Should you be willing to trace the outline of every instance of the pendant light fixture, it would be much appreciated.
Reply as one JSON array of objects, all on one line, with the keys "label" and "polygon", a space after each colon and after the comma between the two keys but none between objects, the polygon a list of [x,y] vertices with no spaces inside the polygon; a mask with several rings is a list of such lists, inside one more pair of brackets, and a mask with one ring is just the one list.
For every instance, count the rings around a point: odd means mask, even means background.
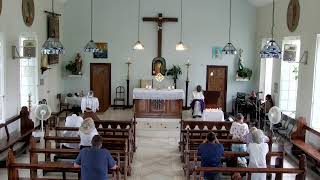
[{"label": "pendant light fixture", "polygon": [[274,23],[275,5],[275,1],[273,0],[273,4],[272,19],[272,29],[271,31],[272,39],[268,42],[266,44],[260,52],[260,57],[263,58],[270,58],[281,59],[281,50],[277,43],[274,40]]},{"label": "pendant light fixture", "polygon": [[91,0],[91,39],[86,45],[84,48],[84,52],[98,52],[101,50],[97,48],[96,44],[93,40],[93,0]]},{"label": "pendant light fixture", "polygon": [[[64,48],[62,44],[59,40],[60,39],[55,38],[55,31],[53,31],[53,34],[46,40],[42,46],[41,51],[42,54],[63,54],[65,52]],[[54,12],[54,0],[52,0],[52,9],[51,16],[56,16],[56,14]]]},{"label": "pendant light fixture", "polygon": [[183,20],[182,22],[183,16],[182,17],[183,13],[183,5],[182,0],[181,0],[181,4],[180,9],[181,7],[180,12],[180,18],[181,20],[180,27],[181,25],[180,30],[180,41],[176,46],[176,50],[178,51],[182,51],[186,50],[186,48],[182,41],[183,27]]},{"label": "pendant light fixture", "polygon": [[133,49],[136,50],[144,50],[144,46],[143,45],[140,41],[140,11],[141,7],[140,4],[140,0],[138,0],[138,41],[134,44]]},{"label": "pendant light fixture", "polygon": [[272,20],[271,37],[272,37],[270,41],[265,45],[264,45],[262,50],[260,52],[260,57],[263,58],[270,58],[281,59],[281,50],[277,43],[276,42],[273,38],[274,38],[273,33],[274,35],[274,0],[272,2]]},{"label": "pendant light fixture", "polygon": [[229,41],[226,46],[222,49],[223,54],[226,54],[233,55],[237,54],[237,51],[233,44],[231,42],[231,31],[232,15],[232,4],[231,0],[230,1],[230,7],[229,22]]}]

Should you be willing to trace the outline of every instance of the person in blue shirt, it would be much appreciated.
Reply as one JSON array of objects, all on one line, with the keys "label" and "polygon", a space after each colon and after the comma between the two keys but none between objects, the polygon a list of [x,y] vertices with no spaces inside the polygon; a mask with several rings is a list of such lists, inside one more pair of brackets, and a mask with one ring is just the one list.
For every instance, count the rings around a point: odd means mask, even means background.
[{"label": "person in blue shirt", "polygon": [[[198,156],[201,156],[201,166],[204,167],[217,167],[221,166],[221,157],[223,156],[224,152],[224,148],[222,144],[221,145],[213,132],[211,132],[207,134],[207,137],[204,143],[199,146],[198,151]],[[220,174],[221,173],[204,173],[204,176],[205,180],[219,180],[221,179]]]},{"label": "person in blue shirt", "polygon": [[111,169],[116,169],[117,167],[116,162],[113,158],[110,153],[107,149],[101,149],[102,145],[102,137],[98,135],[95,135],[92,139],[91,144],[92,142],[92,147],[87,147],[82,149],[76,159],[74,165],[76,167],[81,167],[81,180],[108,180],[108,170]]}]

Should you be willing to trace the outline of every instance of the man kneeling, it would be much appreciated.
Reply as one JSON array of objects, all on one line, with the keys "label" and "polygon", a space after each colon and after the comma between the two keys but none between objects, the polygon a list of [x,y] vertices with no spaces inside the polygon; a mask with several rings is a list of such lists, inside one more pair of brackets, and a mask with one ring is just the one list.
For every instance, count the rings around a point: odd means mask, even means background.
[{"label": "man kneeling", "polygon": [[101,149],[102,145],[102,137],[98,135],[95,135],[92,139],[91,144],[92,142],[92,147],[83,148],[80,152],[74,164],[75,167],[81,167],[81,179],[84,180],[107,180],[108,178],[108,170],[111,169],[116,169],[117,167],[115,160],[113,158],[110,153],[107,149]]}]

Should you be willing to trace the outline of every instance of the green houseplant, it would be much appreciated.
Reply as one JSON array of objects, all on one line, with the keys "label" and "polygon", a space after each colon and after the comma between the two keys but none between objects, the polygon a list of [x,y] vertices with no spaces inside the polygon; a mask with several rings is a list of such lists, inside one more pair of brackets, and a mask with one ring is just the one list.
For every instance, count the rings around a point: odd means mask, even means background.
[{"label": "green houseplant", "polygon": [[174,79],[174,85],[176,89],[176,82],[178,78],[178,76],[182,74],[182,73],[181,69],[179,65],[173,65],[173,67],[168,70],[167,73],[168,76],[172,76],[173,81]]},{"label": "green houseplant", "polygon": [[248,68],[244,68],[240,69],[240,67],[237,72],[238,77],[245,79],[249,79],[250,80],[252,76],[252,70]]}]

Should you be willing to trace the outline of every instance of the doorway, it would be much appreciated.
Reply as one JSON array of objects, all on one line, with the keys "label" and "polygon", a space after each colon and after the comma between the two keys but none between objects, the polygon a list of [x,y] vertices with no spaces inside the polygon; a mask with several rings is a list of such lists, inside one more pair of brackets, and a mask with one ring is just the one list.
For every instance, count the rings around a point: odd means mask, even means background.
[{"label": "doorway", "polygon": [[221,108],[225,113],[226,111],[226,106],[227,88],[228,68],[227,66],[220,66],[208,65],[207,68],[206,90],[204,94],[205,98],[206,107],[211,108]]},{"label": "doorway", "polygon": [[99,112],[105,112],[109,107],[111,103],[111,64],[109,63],[91,63],[90,66],[90,89],[94,92],[94,96],[98,98],[99,100]]}]

